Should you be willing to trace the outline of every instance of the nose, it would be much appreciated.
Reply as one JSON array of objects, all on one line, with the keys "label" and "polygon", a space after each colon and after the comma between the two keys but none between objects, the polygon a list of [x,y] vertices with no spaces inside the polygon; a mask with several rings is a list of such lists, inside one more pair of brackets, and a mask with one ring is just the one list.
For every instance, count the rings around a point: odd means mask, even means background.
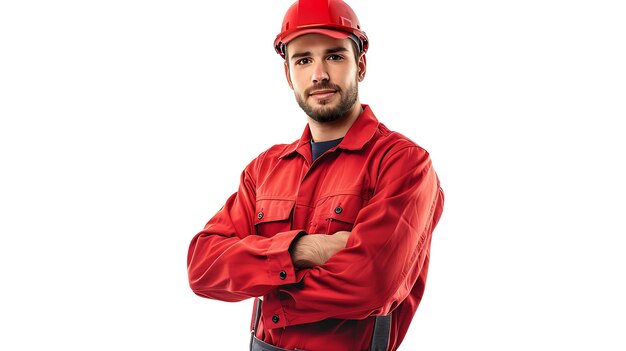
[{"label": "nose", "polygon": [[312,81],[315,84],[325,80],[327,81],[329,80],[329,76],[327,68],[324,61],[320,62],[313,63],[314,67],[313,66]]}]

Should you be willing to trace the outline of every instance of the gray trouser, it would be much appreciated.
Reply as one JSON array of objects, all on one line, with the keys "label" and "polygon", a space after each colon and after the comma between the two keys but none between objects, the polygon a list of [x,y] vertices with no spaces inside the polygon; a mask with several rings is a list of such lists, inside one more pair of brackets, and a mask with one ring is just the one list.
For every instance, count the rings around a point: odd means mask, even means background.
[{"label": "gray trouser", "polygon": [[[386,351],[388,346],[390,332],[391,314],[384,316],[376,316],[370,351]],[[277,347],[264,342],[256,337],[255,333],[257,329],[260,318],[262,302],[260,299],[256,299],[254,315],[253,328],[251,332],[250,351],[300,351],[298,350],[289,350]]]}]

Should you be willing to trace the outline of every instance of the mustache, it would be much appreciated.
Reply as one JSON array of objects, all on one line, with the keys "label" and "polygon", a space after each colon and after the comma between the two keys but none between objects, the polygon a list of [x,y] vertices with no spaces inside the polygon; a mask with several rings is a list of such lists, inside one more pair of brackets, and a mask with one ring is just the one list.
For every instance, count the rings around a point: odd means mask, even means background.
[{"label": "mustache", "polygon": [[306,97],[310,95],[312,91],[321,90],[334,90],[339,93],[342,89],[338,86],[326,81],[321,82],[323,83],[316,84],[309,88],[305,90]]}]

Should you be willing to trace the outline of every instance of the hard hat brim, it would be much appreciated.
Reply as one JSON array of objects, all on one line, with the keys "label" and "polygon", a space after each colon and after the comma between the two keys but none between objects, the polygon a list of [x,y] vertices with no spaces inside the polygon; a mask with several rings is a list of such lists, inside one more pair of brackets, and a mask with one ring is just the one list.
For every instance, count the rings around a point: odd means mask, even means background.
[{"label": "hard hat brim", "polygon": [[347,32],[329,29],[323,28],[309,28],[307,29],[303,29],[290,34],[284,37],[281,41],[285,45],[297,37],[307,34],[315,33],[325,35],[337,39],[344,39],[349,37],[353,34]]}]

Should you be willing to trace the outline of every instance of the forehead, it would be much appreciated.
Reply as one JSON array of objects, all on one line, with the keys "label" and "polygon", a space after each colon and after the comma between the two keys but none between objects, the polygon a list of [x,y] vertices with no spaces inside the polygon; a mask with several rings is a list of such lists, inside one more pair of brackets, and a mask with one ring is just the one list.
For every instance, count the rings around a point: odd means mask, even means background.
[{"label": "forehead", "polygon": [[353,47],[351,44],[352,40],[348,38],[340,39],[333,38],[325,35],[314,33],[310,33],[297,37],[289,42],[287,45],[287,51],[290,55],[296,53],[309,52],[312,54],[323,53],[329,49],[335,49],[340,47],[352,51]]}]

